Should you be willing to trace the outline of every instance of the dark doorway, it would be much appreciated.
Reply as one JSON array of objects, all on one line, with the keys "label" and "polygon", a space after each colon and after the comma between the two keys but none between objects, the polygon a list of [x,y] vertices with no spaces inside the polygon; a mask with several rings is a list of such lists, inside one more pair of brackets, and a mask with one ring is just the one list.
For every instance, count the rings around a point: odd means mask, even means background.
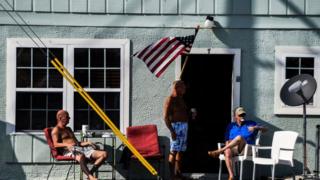
[{"label": "dark doorway", "polygon": [[[200,55],[189,55],[182,77],[186,84],[187,88],[185,99],[189,108],[196,108],[198,113],[196,120],[189,120],[188,146],[184,156],[182,166],[184,172],[195,173],[218,173],[218,159],[209,158],[207,154],[208,150],[213,150],[217,148],[217,142],[224,142],[224,133],[227,125],[231,119],[232,77],[233,55],[208,55],[202,54]],[[182,57],[182,65],[184,62],[186,57]]]}]

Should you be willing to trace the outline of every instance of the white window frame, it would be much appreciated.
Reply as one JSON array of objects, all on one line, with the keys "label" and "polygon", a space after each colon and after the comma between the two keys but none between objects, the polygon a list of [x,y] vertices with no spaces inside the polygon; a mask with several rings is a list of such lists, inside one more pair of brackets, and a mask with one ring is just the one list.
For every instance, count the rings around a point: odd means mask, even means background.
[{"label": "white window frame", "polygon": [[[120,88],[103,88],[105,89],[97,88],[91,88],[90,91],[93,92],[105,91],[110,92],[115,91],[120,92],[120,126],[119,128],[121,132],[125,132],[125,128],[129,126],[129,95],[130,87],[129,89],[130,77],[130,41],[127,39],[41,39],[47,48],[63,48],[63,64],[73,76],[74,72],[74,64],[73,57],[74,48],[80,47],[87,48],[120,48],[121,58],[121,62],[120,66],[121,70],[121,80]],[[6,129],[6,134],[15,133],[16,93],[16,48],[21,47],[39,48],[31,39],[23,38],[7,38],[7,70],[6,77],[7,75],[6,102],[6,119],[4,120],[7,124]],[[73,115],[74,105],[73,107],[74,98],[73,96],[75,91],[71,85],[63,78],[63,88],[37,88],[31,91],[28,89],[29,92],[50,91],[59,91],[63,92],[63,109],[66,109],[69,113],[71,117],[69,125],[72,129],[74,126]],[[42,48],[41,43],[37,42]]]},{"label": "white window frame", "polygon": [[[275,46],[275,77],[274,81],[275,85],[274,92],[274,114],[283,115],[299,115],[303,114],[303,110],[302,105],[298,106],[290,106],[286,105],[281,101],[280,96],[280,92],[282,87],[286,81],[285,77],[286,65],[286,57],[314,57],[314,77],[317,82],[320,82],[320,46],[307,47],[299,46]],[[306,110],[308,115],[320,115],[320,91],[317,89],[313,98],[313,104],[306,105],[307,109]]]}]

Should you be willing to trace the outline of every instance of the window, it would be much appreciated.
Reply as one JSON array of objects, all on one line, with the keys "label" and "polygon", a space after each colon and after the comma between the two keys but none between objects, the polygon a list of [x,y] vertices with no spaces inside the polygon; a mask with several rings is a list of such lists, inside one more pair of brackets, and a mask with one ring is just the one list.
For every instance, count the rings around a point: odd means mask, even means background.
[{"label": "window", "polygon": [[[285,82],[294,76],[301,74],[308,74],[312,76],[319,82],[320,64],[320,47],[288,47],[280,46],[276,47],[275,72],[275,97],[274,110],[275,114],[288,114],[297,115],[302,114],[302,106],[290,106],[286,105],[281,101],[280,97],[280,93],[281,89]],[[311,115],[320,115],[320,106],[319,102],[320,94],[316,91],[315,95],[307,106],[307,113]]]},{"label": "window", "polygon": [[98,40],[58,39],[47,39],[43,40],[48,48],[40,48],[34,45],[31,40],[25,39],[8,39],[7,47],[8,51],[7,64],[7,133],[23,131],[42,131],[43,128],[56,125],[55,113],[60,109],[66,109],[69,113],[71,117],[69,126],[77,131],[81,129],[82,124],[88,124],[91,130],[105,130],[109,128],[86,102],[60,74],[50,62],[53,53],[69,71],[79,83],[90,95],[120,130],[124,132],[124,127],[128,127],[129,83],[129,40]]}]

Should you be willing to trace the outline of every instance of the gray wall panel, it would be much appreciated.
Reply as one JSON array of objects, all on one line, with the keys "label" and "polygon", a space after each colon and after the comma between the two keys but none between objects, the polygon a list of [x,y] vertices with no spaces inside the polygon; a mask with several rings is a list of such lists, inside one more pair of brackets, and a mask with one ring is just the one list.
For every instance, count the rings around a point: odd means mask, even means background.
[{"label": "gray wall panel", "polygon": [[233,10],[233,1],[229,0],[228,1],[224,0],[218,0],[214,1],[216,2],[215,8],[216,8],[215,10],[216,14],[232,14]]},{"label": "gray wall panel", "polygon": [[196,14],[196,0],[179,0],[179,6],[180,12],[178,13],[183,14]]},{"label": "gray wall panel", "polygon": [[177,14],[178,12],[178,0],[161,0],[161,13],[166,14]]},{"label": "gray wall panel", "polygon": [[14,4],[15,8],[15,10],[20,11],[32,11],[32,0],[15,0]]},{"label": "gray wall panel", "polygon": [[270,5],[269,14],[272,15],[286,15],[287,13],[287,0],[270,0],[270,4],[268,5]]},{"label": "gray wall panel", "polygon": [[288,0],[287,7],[287,11],[288,15],[304,15],[305,13],[305,0]]},{"label": "gray wall panel", "polygon": [[107,0],[107,13],[124,13],[124,0]]},{"label": "gray wall panel", "polygon": [[34,11],[41,12],[50,12],[51,10],[51,0],[34,0]]},{"label": "gray wall panel", "polygon": [[71,12],[80,13],[87,13],[88,11],[88,0],[71,0],[70,4],[71,10]]},{"label": "gray wall panel", "polygon": [[309,0],[307,1],[306,2],[306,14],[309,15],[320,15],[320,1],[318,0]]},{"label": "gray wall panel", "polygon": [[106,0],[89,0],[88,2],[89,6],[88,4],[89,8],[87,9],[89,9],[89,13],[105,13],[106,11]]},{"label": "gray wall panel", "polygon": [[255,14],[258,15],[267,15],[269,11],[269,0],[262,0],[256,1],[258,0],[252,0],[251,3],[251,13],[255,15]]},{"label": "gray wall panel", "polygon": [[233,14],[251,14],[251,0],[233,0]]},{"label": "gray wall panel", "polygon": [[160,0],[143,0],[143,13],[148,14],[159,14],[160,12]]},{"label": "gray wall panel", "polygon": [[198,14],[212,14],[216,13],[214,11],[214,5],[215,0],[198,0],[197,9]]},{"label": "gray wall panel", "polygon": [[138,14],[142,13],[142,0],[124,0],[125,4],[125,13],[136,14]]},{"label": "gray wall panel", "polygon": [[55,12],[69,12],[70,10],[69,4],[70,4],[69,0],[52,0],[52,11]]}]

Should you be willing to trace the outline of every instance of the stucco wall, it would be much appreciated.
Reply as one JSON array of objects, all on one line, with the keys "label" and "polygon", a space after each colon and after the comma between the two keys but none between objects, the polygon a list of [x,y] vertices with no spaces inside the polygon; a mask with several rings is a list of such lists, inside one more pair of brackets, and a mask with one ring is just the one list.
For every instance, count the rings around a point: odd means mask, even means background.
[{"label": "stucco wall", "polygon": [[[201,29],[195,42],[193,47],[208,48],[241,48],[241,104],[247,108],[249,118],[262,122],[268,126],[270,130],[262,137],[263,143],[270,145],[273,131],[278,130],[293,130],[299,132],[300,136],[296,148],[294,155],[296,162],[295,172],[298,174],[302,172],[302,117],[293,116],[275,116],[273,113],[273,104],[274,96],[279,94],[274,94],[274,76],[275,46],[282,45],[315,46],[320,46],[320,32],[316,30],[300,30],[224,29],[219,28],[213,31],[209,30]],[[162,106],[164,98],[169,94],[171,82],[175,79],[175,63],[171,64],[164,74],[161,78],[157,78],[149,72],[144,63],[136,59],[131,59],[131,73],[130,110],[131,114],[130,119],[132,125],[136,125],[153,123],[158,126],[159,134],[163,143],[168,143],[168,130],[166,129],[162,119]],[[33,28],[40,38],[89,38],[122,39],[126,38],[131,40],[131,54],[154,41],[166,36],[182,36],[191,34],[194,31],[189,29],[169,28],[122,28],[76,27],[56,27],[34,26]],[[0,177],[7,179],[34,179],[41,178],[40,172],[46,171],[47,167],[14,165],[8,165],[4,164],[12,154],[12,150],[10,136],[5,135],[5,124],[0,121],[0,140],[4,145],[0,150],[0,164],[6,171],[0,171]],[[2,26],[0,29],[0,65],[0,119],[5,120],[6,55],[6,38],[14,38],[27,37],[18,26]],[[308,143],[308,166],[312,171],[314,168],[315,141],[316,125],[320,123],[320,117],[308,117],[307,129]],[[26,141],[21,141],[21,146],[27,149],[31,145]],[[262,175],[268,173],[268,171],[259,171]],[[59,178],[59,167],[56,174]],[[281,170],[277,171],[281,175]]]}]

